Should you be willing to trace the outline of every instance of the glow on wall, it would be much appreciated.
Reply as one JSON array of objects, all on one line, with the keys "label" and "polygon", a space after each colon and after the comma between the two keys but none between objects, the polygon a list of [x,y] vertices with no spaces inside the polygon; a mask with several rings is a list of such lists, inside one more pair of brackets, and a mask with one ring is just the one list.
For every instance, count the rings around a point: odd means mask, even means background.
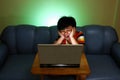
[{"label": "glow on wall", "polygon": [[113,25],[114,19],[115,10],[116,0],[2,0],[0,3],[0,18],[1,26],[15,25],[22,24],[28,24],[40,26],[47,26],[56,25],[59,18],[63,16],[72,16],[76,19],[78,27],[79,26],[80,26],[92,24],[110,25]]},{"label": "glow on wall", "polygon": [[[80,16],[82,12],[80,14],[78,10],[79,9],[81,8],[77,6],[79,6],[78,3],[73,0],[69,1],[70,0],[40,0],[40,1],[36,3],[37,2],[27,4],[27,7],[26,7],[21,10],[24,10],[24,13],[31,17],[31,19],[27,21],[30,21],[28,22],[39,26],[49,26],[56,25],[59,18],[63,16],[73,16],[76,20],[78,25],[82,24],[78,21],[80,21],[79,16]],[[25,3],[24,6],[26,5]]]}]

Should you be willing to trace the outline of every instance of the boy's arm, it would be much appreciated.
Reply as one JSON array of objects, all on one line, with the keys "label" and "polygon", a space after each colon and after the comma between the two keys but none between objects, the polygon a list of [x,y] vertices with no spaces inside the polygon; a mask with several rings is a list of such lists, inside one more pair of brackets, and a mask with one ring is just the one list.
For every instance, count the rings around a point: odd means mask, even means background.
[{"label": "boy's arm", "polygon": [[79,44],[78,43],[75,39],[74,37],[70,37],[71,43],[71,44],[75,45]]},{"label": "boy's arm", "polygon": [[60,37],[56,42],[55,40],[54,44],[61,44],[64,38],[65,37]]},{"label": "boy's arm", "polygon": [[58,31],[59,36],[61,36],[57,39],[58,40],[53,43],[55,44],[61,44],[64,39],[64,36]]},{"label": "boy's arm", "polygon": [[83,32],[79,31],[81,32],[77,33],[77,35],[73,37],[74,30],[73,29],[70,36],[71,42],[71,43],[75,45],[78,44],[82,44],[82,46],[85,42],[85,41],[84,37]]},{"label": "boy's arm", "polygon": [[73,28],[71,32],[69,38],[70,36],[71,44],[75,45],[79,44],[78,43],[74,37],[75,32],[75,28]]}]

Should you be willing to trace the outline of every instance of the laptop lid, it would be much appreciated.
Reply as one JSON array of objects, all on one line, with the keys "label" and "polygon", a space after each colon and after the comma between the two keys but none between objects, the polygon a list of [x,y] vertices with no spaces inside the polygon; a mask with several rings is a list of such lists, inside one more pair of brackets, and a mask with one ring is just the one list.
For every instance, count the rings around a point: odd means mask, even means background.
[{"label": "laptop lid", "polygon": [[80,63],[81,53],[82,55],[83,49],[83,45],[67,45],[61,44],[63,45],[49,44],[38,44],[38,51],[40,63],[40,66],[43,67],[58,66],[65,66],[63,67],[67,66],[71,67],[69,66],[74,66],[75,68],[75,66],[79,67]]}]

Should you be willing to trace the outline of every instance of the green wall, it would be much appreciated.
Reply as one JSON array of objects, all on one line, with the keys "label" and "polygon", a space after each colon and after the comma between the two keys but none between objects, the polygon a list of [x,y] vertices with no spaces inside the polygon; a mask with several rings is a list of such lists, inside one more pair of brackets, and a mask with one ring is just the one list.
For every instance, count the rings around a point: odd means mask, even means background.
[{"label": "green wall", "polygon": [[1,31],[8,25],[26,24],[30,24],[40,26],[46,26],[55,25],[57,24],[57,20],[62,16],[71,16],[75,17],[76,21],[77,21],[77,25],[80,26],[92,24],[110,25],[112,25],[113,27],[115,11],[116,0],[1,0],[0,3],[0,31]]}]

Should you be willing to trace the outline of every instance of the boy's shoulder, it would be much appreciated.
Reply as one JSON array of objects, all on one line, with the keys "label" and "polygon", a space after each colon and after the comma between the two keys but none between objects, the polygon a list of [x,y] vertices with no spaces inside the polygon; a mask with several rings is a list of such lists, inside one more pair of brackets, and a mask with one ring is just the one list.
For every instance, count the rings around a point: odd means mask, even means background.
[{"label": "boy's shoulder", "polygon": [[79,44],[84,44],[85,42],[84,36],[82,31],[78,32],[76,32],[74,37],[77,41]]}]

